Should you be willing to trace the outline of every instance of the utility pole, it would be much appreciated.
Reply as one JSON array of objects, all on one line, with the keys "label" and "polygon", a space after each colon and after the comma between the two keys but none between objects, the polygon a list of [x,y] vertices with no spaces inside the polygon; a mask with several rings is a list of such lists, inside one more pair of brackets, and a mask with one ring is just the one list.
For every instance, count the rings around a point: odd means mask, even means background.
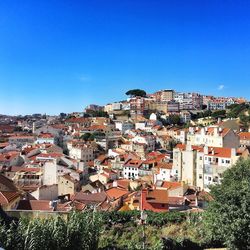
[{"label": "utility pole", "polygon": [[146,248],[146,241],[145,228],[147,216],[147,214],[145,210],[142,210],[141,213],[141,223],[143,231],[142,239],[143,239],[142,245],[142,249],[145,250]]}]

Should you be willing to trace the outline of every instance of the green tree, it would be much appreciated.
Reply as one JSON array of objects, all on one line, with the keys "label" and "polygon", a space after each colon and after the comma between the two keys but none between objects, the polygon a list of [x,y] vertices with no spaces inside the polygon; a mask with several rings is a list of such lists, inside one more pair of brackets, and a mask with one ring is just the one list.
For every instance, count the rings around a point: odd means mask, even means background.
[{"label": "green tree", "polygon": [[213,112],[211,116],[214,118],[217,118],[215,119],[225,117],[226,111],[227,110],[217,110]]},{"label": "green tree", "polygon": [[230,249],[250,249],[250,177],[250,160],[239,160],[236,165],[224,172],[222,184],[211,187],[211,194],[214,199],[210,204],[208,209],[205,214],[204,219],[204,231],[209,242],[221,242]]},{"label": "green tree", "polygon": [[80,138],[85,141],[86,141],[90,140],[91,134],[92,133],[88,133],[88,132],[84,134],[80,137]]},{"label": "green tree", "polygon": [[132,97],[138,96],[143,97],[147,96],[146,95],[146,92],[144,90],[138,89],[133,89],[128,91],[127,90],[126,95],[128,95]]},{"label": "green tree", "polygon": [[167,148],[168,150],[173,151],[173,150],[178,143],[176,140],[172,139],[168,142]]},{"label": "green tree", "polygon": [[175,114],[171,115],[169,117],[169,123],[172,124],[178,124],[176,125],[180,124],[180,116]]}]

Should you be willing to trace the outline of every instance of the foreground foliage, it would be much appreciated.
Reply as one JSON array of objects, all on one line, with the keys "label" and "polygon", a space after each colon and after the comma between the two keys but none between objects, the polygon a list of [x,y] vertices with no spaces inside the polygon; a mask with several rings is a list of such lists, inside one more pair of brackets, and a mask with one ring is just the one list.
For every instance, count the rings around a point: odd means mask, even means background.
[{"label": "foreground foliage", "polygon": [[0,222],[0,244],[7,250],[24,249],[30,250],[51,249],[56,250],[63,249],[90,250],[94,249],[109,250],[142,249],[144,243],[147,249],[155,250],[178,249],[200,249],[225,246],[229,249],[250,249],[250,160],[245,161],[241,160],[233,167],[225,172],[222,184],[212,187],[211,191],[214,201],[210,203],[208,210],[202,214],[198,213],[184,213],[178,212],[158,213],[148,212],[147,224],[145,227],[139,223],[140,217],[140,211],[118,212],[94,212],[88,211],[79,213],[73,212],[66,218],[57,216],[46,219],[29,219],[21,218],[18,224],[5,225]]},{"label": "foreground foliage", "polygon": [[206,235],[209,242],[215,242],[225,244],[230,249],[250,249],[250,177],[250,160],[240,160],[235,166],[225,171],[221,185],[219,185],[212,187],[211,193],[214,198],[214,201],[210,203],[209,208],[204,217],[204,227],[206,230]]},{"label": "foreground foliage", "polygon": [[22,218],[17,226],[13,223],[9,226],[5,225],[1,225],[0,230],[0,241],[5,250],[11,250],[15,249],[22,250],[31,250],[54,249],[52,250],[61,249],[97,249],[99,236],[101,227],[101,218],[99,214],[86,212],[87,213],[72,213],[67,220],[59,216],[48,218],[50,219],[36,219],[28,220]]}]

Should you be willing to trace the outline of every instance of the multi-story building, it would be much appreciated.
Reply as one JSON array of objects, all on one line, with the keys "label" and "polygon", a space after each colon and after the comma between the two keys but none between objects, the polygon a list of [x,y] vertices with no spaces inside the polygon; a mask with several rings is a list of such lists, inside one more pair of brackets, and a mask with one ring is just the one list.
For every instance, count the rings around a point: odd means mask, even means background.
[{"label": "multi-story building", "polygon": [[152,100],[148,98],[138,97],[132,97],[134,98],[130,98],[130,112],[132,116],[137,115],[144,115],[148,112],[149,108],[149,104]]},{"label": "multi-story building", "polygon": [[175,113],[179,112],[180,108],[180,104],[178,102],[174,101],[170,101],[166,103],[167,107],[167,112],[165,113]]},{"label": "multi-story building", "polygon": [[139,179],[139,169],[142,165],[143,161],[139,160],[134,160],[132,159],[128,161],[124,164],[123,169],[123,177],[126,179]]},{"label": "multi-story building", "polygon": [[235,103],[234,99],[232,98],[227,98],[221,97],[215,98],[215,97],[213,98],[209,100],[208,99],[207,105],[207,109],[210,110],[224,110],[229,106]]},{"label": "multi-story building", "polygon": [[209,186],[220,182],[222,177],[223,172],[234,164],[238,160],[240,156],[235,152],[237,152],[235,148],[208,147],[206,146],[192,146],[189,144],[179,144],[173,151],[173,172],[175,172],[175,176],[179,181],[183,181],[189,185],[198,187],[202,189],[209,189]]},{"label": "multi-story building", "polygon": [[112,102],[112,111],[117,111],[122,109],[122,103],[118,102],[114,102],[113,104]]},{"label": "multi-story building", "polygon": [[54,135],[53,135],[49,133],[41,133],[37,138],[36,143],[39,144],[44,144],[42,143],[51,144],[55,144],[55,139]]},{"label": "multi-story building", "polygon": [[239,133],[240,141],[240,146],[243,147],[250,147],[250,132],[241,132]]},{"label": "multi-story building", "polygon": [[157,169],[154,175],[154,183],[156,183],[158,181],[173,181],[174,179],[174,174],[176,174],[171,172],[173,172],[172,170],[173,164],[169,162],[162,162],[157,165]]},{"label": "multi-story building", "polygon": [[180,114],[180,118],[182,123],[187,123],[191,121],[191,116],[190,112],[186,111],[181,111]]},{"label": "multi-story building", "polygon": [[130,122],[126,121],[115,121],[115,128],[119,130],[123,133],[128,130],[130,130],[134,128],[134,124]]},{"label": "multi-story building", "polygon": [[133,143],[142,144],[146,145],[147,149],[147,151],[154,151],[155,149],[155,145],[156,141],[155,136],[151,135],[139,135],[135,136],[132,140]]},{"label": "multi-story building", "polygon": [[222,128],[218,126],[211,126],[209,127],[198,128],[190,127],[187,136],[187,141],[192,145],[203,145],[213,147],[237,148],[238,148],[240,144],[239,141],[239,136],[232,130],[228,128]]},{"label": "multi-story building", "polygon": [[13,136],[9,137],[9,142],[10,144],[14,144],[21,147],[22,146],[26,145],[30,145],[34,143],[35,142],[35,138],[34,136],[26,135],[18,135],[20,136],[16,135],[18,136]]},{"label": "multi-story building", "polygon": [[102,111],[105,109],[103,108],[105,107],[101,106],[95,104],[91,104],[87,106],[84,111],[87,113],[87,112],[92,111]]},{"label": "multi-story building", "polygon": [[66,175],[58,176],[58,195],[71,195],[75,194],[78,190],[80,185],[79,186],[79,181],[75,179],[69,174],[64,174]]},{"label": "multi-story building", "polygon": [[70,157],[74,159],[79,160],[86,163],[94,160],[94,150],[92,146],[86,144],[80,143],[68,142],[67,147],[68,145],[69,155]]},{"label": "multi-story building", "polygon": [[193,108],[198,110],[201,109],[202,109],[203,102],[203,98],[201,94],[197,93],[192,93],[192,98]]},{"label": "multi-story building", "polygon": [[173,99],[174,94],[174,90],[168,89],[164,89],[166,90],[161,90],[157,92],[154,94],[155,98],[156,101],[159,102],[165,102],[172,101]]},{"label": "multi-story building", "polygon": [[202,108],[203,100],[203,96],[198,93],[191,93],[175,92],[174,95],[174,100],[180,104],[180,110],[189,110],[200,109]]}]

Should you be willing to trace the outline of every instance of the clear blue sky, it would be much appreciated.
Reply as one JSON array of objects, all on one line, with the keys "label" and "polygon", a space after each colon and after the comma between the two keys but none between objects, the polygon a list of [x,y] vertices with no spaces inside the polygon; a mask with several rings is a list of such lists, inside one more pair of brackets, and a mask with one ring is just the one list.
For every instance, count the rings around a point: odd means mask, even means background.
[{"label": "clear blue sky", "polygon": [[126,98],[124,93],[131,88],[141,88],[150,93],[160,89],[171,88],[182,91],[198,91],[202,93],[226,96],[243,96],[250,99],[250,1],[236,0],[123,0],[85,0],[79,1],[65,0],[12,0],[10,1],[0,1],[0,113],[10,114],[41,113],[56,114],[60,112],[80,111],[89,103],[105,104],[105,103]]}]

